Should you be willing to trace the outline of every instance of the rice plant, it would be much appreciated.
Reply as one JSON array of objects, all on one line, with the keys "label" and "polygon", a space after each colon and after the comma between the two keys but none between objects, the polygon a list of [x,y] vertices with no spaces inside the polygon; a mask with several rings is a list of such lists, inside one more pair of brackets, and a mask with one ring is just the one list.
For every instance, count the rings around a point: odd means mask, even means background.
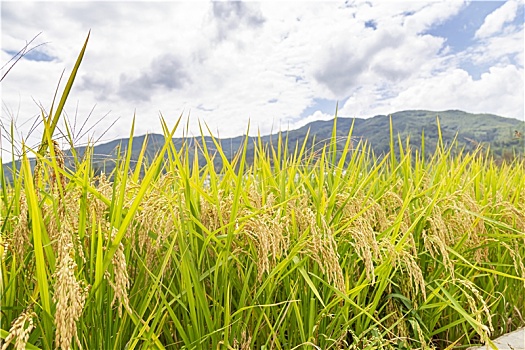
[{"label": "rice plant", "polygon": [[[260,139],[248,164],[246,143],[230,161],[214,138],[217,154],[208,153],[207,144],[176,146],[172,140],[181,118],[172,128],[161,119],[166,144],[152,160],[141,156],[133,170],[129,152],[121,155],[114,173],[95,176],[89,152],[71,169],[65,168],[62,151],[52,137],[86,47],[87,39],[56,110],[44,118],[45,133],[38,149],[26,148],[19,169],[12,169],[12,183],[1,170],[1,277],[0,281],[2,349],[151,349],[422,349],[465,348],[469,344],[489,343],[490,339],[524,325],[525,289],[525,160],[496,165],[483,149],[469,154],[440,144],[432,158],[391,134],[391,155],[384,157],[375,156],[365,141],[352,142],[350,129],[343,149],[334,137],[320,152],[301,144],[290,145],[283,134],[275,144],[264,144]],[[32,170],[27,152],[36,156],[37,166]],[[222,168],[215,167],[214,157],[222,158]],[[203,154],[206,162],[200,162],[196,154]]]}]

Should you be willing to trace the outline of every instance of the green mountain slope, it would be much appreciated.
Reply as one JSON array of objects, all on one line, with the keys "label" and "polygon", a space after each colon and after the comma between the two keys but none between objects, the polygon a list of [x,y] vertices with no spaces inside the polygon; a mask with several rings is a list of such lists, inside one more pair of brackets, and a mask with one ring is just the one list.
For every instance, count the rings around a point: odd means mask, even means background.
[{"label": "green mountain slope", "polygon": [[[500,160],[504,159],[511,160],[516,156],[523,157],[525,153],[524,136],[516,137],[516,131],[525,136],[525,122],[489,114],[473,114],[455,110],[437,112],[420,110],[409,110],[391,114],[394,135],[404,141],[409,137],[411,148],[420,148],[423,131],[425,138],[425,152],[428,156],[434,152],[438,139],[438,126],[436,120],[438,116],[444,145],[450,145],[454,142],[460,149],[473,150],[479,145],[490,150],[495,159]],[[337,123],[338,148],[343,147],[353,122],[354,124],[352,136],[354,143],[360,140],[366,140],[376,156],[381,157],[390,151],[390,116],[379,115],[369,119],[349,118],[338,118]],[[281,132],[282,139],[286,139],[291,150],[297,145],[301,145],[308,133],[307,146],[316,149],[323,147],[331,138],[334,122],[335,121],[315,121],[299,129]],[[94,167],[96,171],[109,173],[113,170],[119,149],[122,154],[126,150],[129,140],[125,138],[95,146],[93,151]],[[245,139],[243,136],[232,138],[217,139],[228,160],[232,158],[242,145]],[[183,142],[195,149],[202,149],[196,145],[206,141],[211,156],[217,152],[211,137],[197,138],[175,138],[174,143],[178,149]],[[156,134],[148,135],[146,154],[150,160],[164,143],[164,136]],[[134,137],[132,152],[132,161],[137,159],[145,139],[145,135]],[[278,134],[261,136],[262,143],[275,145],[278,140]],[[257,139],[249,136],[247,154],[248,163],[253,157],[253,146]],[[85,153],[86,147],[80,147],[75,149],[80,157]],[[219,156],[215,156],[215,166],[221,167],[222,163]],[[4,164],[4,171],[10,173],[11,164]],[[201,164],[205,164],[201,153],[200,154]],[[66,150],[66,156],[70,156],[71,152]],[[73,165],[70,161],[69,166]]]}]

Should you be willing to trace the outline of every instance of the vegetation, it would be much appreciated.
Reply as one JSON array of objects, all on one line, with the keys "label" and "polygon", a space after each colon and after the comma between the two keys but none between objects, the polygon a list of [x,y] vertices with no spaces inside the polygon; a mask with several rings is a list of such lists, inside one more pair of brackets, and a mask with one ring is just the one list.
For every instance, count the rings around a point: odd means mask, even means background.
[{"label": "vegetation", "polygon": [[[123,152],[109,181],[106,175],[95,176],[89,148],[73,169],[65,167],[64,154],[51,137],[85,49],[85,44],[56,111],[45,118],[45,133],[39,150],[30,150],[37,158],[35,170],[25,155],[9,184],[1,171],[1,328],[2,348],[166,349],[394,349],[465,348],[467,344],[490,342],[490,338],[524,325],[525,295],[515,292],[525,287],[525,160],[517,159],[497,165],[484,149],[466,152],[445,146],[441,136],[431,157],[394,137],[391,125],[389,135],[390,155],[376,158],[367,142],[353,140],[351,127],[345,138],[345,147],[339,148],[337,123],[333,127],[330,142],[319,151],[307,147],[307,140],[295,145],[284,138],[272,145],[257,139],[252,154],[248,154],[248,138],[230,162],[216,139],[210,138],[224,167],[216,169],[206,142],[174,144],[173,135],[179,123],[170,129],[162,120],[165,143],[153,159],[146,160],[144,145],[135,167],[131,169],[131,152]],[[133,149],[133,128],[127,149]],[[198,151],[204,155],[204,163],[194,156]]]},{"label": "vegetation", "polygon": [[[425,156],[428,161],[435,152],[440,138],[446,148],[452,146],[452,156],[459,150],[472,153],[481,147],[498,164],[504,161],[509,162],[516,158],[525,158],[525,123],[516,119],[501,117],[489,114],[473,114],[455,110],[438,112],[424,111],[400,111],[389,116],[377,116],[369,119],[351,118],[340,118],[330,121],[316,121],[296,130],[285,131],[270,135],[261,136],[260,140],[265,147],[277,147],[278,140],[285,140],[291,145],[306,143],[308,150],[320,152],[325,147],[335,143],[340,153],[345,146],[349,129],[353,128],[352,138],[355,145],[360,140],[366,141],[370,148],[379,159],[390,153],[390,142],[388,130],[392,127],[393,134],[400,137],[404,144],[409,139],[412,148],[422,150],[423,134],[425,146]],[[131,151],[127,149],[130,140],[125,138],[97,145],[90,151],[94,169],[97,174],[104,172],[111,173],[115,168],[115,160],[119,157],[124,157],[124,153],[131,152],[130,165],[132,171],[146,142],[144,157],[151,160],[164,145],[164,135],[158,134],[135,136]],[[224,165],[221,157],[215,156],[218,152],[211,136],[204,137],[174,138],[173,142],[178,151],[184,143],[187,147],[193,147],[197,144],[206,142],[209,157],[213,158],[215,168],[220,170]],[[237,151],[244,146],[246,135],[240,137],[216,139],[228,161],[231,162]],[[75,168],[73,153],[82,158],[89,147],[75,147],[74,150],[64,150],[66,167]],[[246,165],[252,165],[259,137],[248,137],[246,157]],[[196,153],[201,165],[207,162],[201,146]],[[3,165],[9,182],[10,175],[13,164],[9,163]],[[333,124],[336,123],[336,138],[332,137]],[[436,121],[437,117],[440,122],[440,134]],[[190,153],[190,161],[193,161],[193,153]],[[31,159],[32,168],[36,163]],[[20,168],[18,161],[14,166]],[[288,151],[293,152],[293,146]]]}]

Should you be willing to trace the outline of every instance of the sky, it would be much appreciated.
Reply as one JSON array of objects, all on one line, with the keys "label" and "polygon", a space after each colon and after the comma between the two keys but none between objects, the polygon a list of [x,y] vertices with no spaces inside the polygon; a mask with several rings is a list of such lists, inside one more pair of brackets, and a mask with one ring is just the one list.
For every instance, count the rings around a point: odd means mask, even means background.
[{"label": "sky", "polygon": [[89,31],[91,32],[86,52],[65,108],[76,144],[92,140],[106,141],[129,136],[135,117],[135,135],[162,131],[160,116],[172,127],[181,115],[183,125],[176,134],[200,135],[199,125],[219,137],[262,134],[300,127],[312,121],[332,119],[338,106],[338,116],[365,118],[413,109],[438,111],[456,109],[474,113],[488,113],[524,120],[524,6],[521,0],[495,1],[384,1],[263,1],[259,2],[163,1],[153,2],[125,1],[55,2],[1,1],[1,76],[11,67],[10,59],[36,36],[28,47],[33,49],[15,64],[0,84],[2,101],[1,120],[4,157],[11,122],[16,126],[15,138],[34,146],[41,137],[41,110],[49,111],[62,72],[61,92]]}]

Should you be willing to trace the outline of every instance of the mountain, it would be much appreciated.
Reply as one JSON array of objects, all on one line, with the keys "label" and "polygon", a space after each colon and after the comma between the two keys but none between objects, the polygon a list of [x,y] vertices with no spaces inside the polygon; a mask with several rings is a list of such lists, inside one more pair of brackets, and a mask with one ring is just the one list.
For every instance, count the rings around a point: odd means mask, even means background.
[{"label": "mountain", "polygon": [[[448,146],[455,140],[458,146],[468,151],[475,149],[478,145],[489,147],[492,155],[498,161],[504,159],[511,160],[516,156],[521,157],[525,156],[524,136],[518,135],[525,135],[525,122],[489,114],[472,114],[457,110],[439,111],[409,110],[391,114],[394,136],[404,141],[409,137],[411,148],[420,148],[423,130],[425,139],[425,152],[427,156],[433,154],[438,141],[438,126],[436,120],[438,116],[443,142]],[[366,140],[376,156],[381,157],[390,151],[390,116],[379,115],[369,119],[351,118],[338,118],[336,128],[338,148],[343,147],[353,122],[354,126],[352,135],[353,141]],[[287,139],[290,150],[293,151],[295,145],[301,145],[308,133],[307,147],[318,149],[324,146],[331,138],[334,122],[335,121],[316,121],[295,130],[281,132],[282,137]],[[113,169],[120,148],[121,156],[127,148],[129,139],[125,138],[95,146],[93,150],[94,171],[110,173]],[[244,136],[230,138],[217,139],[227,158],[231,160],[245,140]],[[164,143],[164,135],[148,134],[146,158],[151,159]],[[203,138],[173,138],[177,150],[184,142],[190,150],[203,143]],[[132,164],[137,160],[146,135],[134,137],[132,148]],[[257,137],[248,137],[247,161],[252,162],[254,145],[257,141]],[[278,140],[278,134],[261,136],[262,143],[275,145]],[[211,155],[217,152],[211,137],[203,137],[206,144]],[[3,166],[9,180],[12,165],[8,163]],[[80,158],[84,155],[86,147],[79,147],[75,149]],[[216,156],[213,162],[218,167],[223,166],[220,157]],[[65,152],[67,160],[72,158],[69,150]],[[199,157],[201,164],[205,164],[201,153]],[[66,165],[73,166],[71,161]]]}]

